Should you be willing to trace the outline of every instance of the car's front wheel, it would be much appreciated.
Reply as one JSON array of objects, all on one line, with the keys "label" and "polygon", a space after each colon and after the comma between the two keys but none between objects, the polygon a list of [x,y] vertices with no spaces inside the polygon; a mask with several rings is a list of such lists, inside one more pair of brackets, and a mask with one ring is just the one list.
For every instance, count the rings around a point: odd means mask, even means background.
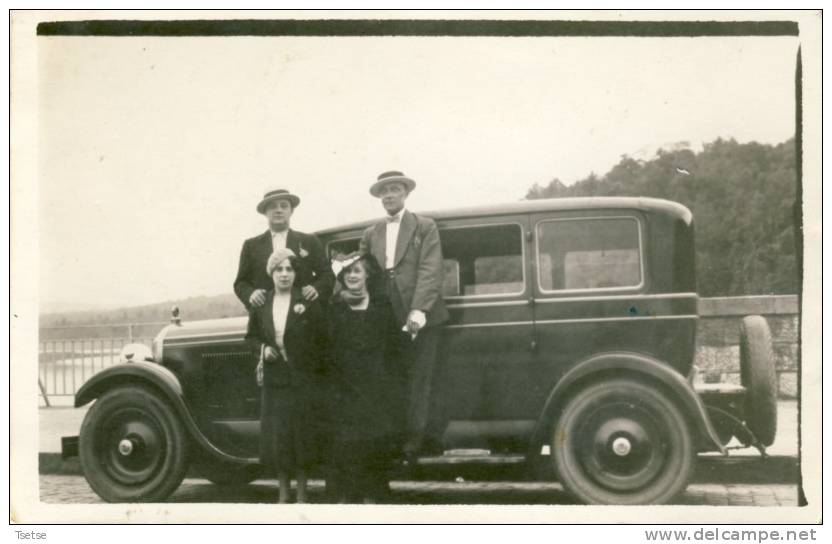
[{"label": "car's front wheel", "polygon": [[104,500],[110,502],[154,502],[164,500],[179,486],[185,475],[188,463],[187,451],[188,437],[179,418],[164,399],[150,389],[139,386],[122,386],[109,391],[96,401],[85,416],[80,432],[79,453],[83,472],[92,489]]},{"label": "car's front wheel", "polygon": [[551,449],[558,478],[567,491],[583,502],[591,504],[665,504],[685,488],[695,462],[695,453],[689,423],[679,408],[661,390],[633,379],[622,378],[598,382],[581,389],[567,401],[554,427]]}]

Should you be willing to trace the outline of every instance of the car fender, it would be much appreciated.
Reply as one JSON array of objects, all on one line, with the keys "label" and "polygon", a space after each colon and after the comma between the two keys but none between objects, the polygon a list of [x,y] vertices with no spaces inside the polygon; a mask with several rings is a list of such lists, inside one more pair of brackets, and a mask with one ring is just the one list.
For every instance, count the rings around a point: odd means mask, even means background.
[{"label": "car fender", "polygon": [[719,451],[725,455],[725,448],[719,439],[707,414],[705,406],[689,382],[680,374],[667,364],[645,354],[625,352],[612,352],[595,355],[574,365],[558,382],[549,395],[540,418],[532,435],[531,452],[540,451],[540,444],[545,443],[547,433],[560,408],[569,395],[583,384],[595,379],[603,379],[606,374],[639,376],[660,383],[673,395],[689,418],[698,434],[697,441],[701,451]]},{"label": "car fender", "polygon": [[176,375],[168,369],[156,363],[140,361],[115,365],[97,373],[84,383],[75,395],[75,408],[81,407],[98,398],[115,387],[125,384],[145,384],[157,391],[169,403],[183,423],[192,439],[205,453],[219,461],[236,464],[251,464],[259,461],[254,458],[245,458],[231,455],[217,448],[202,432],[197,425],[185,401],[182,387]]}]

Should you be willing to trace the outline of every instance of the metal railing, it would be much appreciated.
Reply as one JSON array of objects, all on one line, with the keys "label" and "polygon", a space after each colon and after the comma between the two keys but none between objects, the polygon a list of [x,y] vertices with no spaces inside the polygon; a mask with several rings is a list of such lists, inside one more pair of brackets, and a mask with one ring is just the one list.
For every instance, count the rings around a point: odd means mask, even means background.
[{"label": "metal railing", "polygon": [[157,321],[153,322],[129,323],[97,324],[62,326],[43,326],[39,328],[39,341],[65,340],[94,339],[96,340],[103,339],[107,340],[112,339],[124,338],[132,341],[136,338],[153,338],[169,321]]},{"label": "metal railing", "polygon": [[167,322],[103,325],[91,325],[64,327],[46,327],[39,330],[38,378],[40,393],[48,407],[51,397],[71,397],[94,374],[108,367],[119,363],[119,355],[122,348],[128,343],[142,343],[150,347],[153,337]]}]

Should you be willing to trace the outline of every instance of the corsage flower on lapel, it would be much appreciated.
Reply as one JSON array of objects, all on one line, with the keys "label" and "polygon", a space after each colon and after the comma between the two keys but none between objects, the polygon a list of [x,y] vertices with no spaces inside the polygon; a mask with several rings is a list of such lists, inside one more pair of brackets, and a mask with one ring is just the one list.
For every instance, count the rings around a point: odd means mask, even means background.
[{"label": "corsage flower on lapel", "polygon": [[305,305],[301,303],[296,303],[293,308],[293,312],[298,315],[302,314],[306,311],[306,307]]},{"label": "corsage flower on lapel", "polygon": [[421,239],[418,234],[416,235],[415,235],[413,239],[413,243],[414,247],[419,247],[421,243]]},{"label": "corsage flower on lapel", "polygon": [[308,251],[303,248],[301,244],[299,247],[299,254],[301,258],[305,258],[309,255]]}]

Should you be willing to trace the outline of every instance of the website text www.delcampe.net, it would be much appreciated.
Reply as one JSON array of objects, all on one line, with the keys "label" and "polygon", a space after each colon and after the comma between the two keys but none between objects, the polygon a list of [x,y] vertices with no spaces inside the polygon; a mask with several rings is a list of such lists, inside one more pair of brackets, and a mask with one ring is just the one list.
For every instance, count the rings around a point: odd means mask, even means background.
[{"label": "website text www.delcampe.net", "polygon": [[817,529],[795,530],[729,529],[707,528],[701,528],[696,530],[645,530],[645,539],[649,541],[662,542],[695,541],[711,542],[715,541],[724,542],[755,542],[759,544],[766,542],[789,542],[812,541],[817,540]]}]

